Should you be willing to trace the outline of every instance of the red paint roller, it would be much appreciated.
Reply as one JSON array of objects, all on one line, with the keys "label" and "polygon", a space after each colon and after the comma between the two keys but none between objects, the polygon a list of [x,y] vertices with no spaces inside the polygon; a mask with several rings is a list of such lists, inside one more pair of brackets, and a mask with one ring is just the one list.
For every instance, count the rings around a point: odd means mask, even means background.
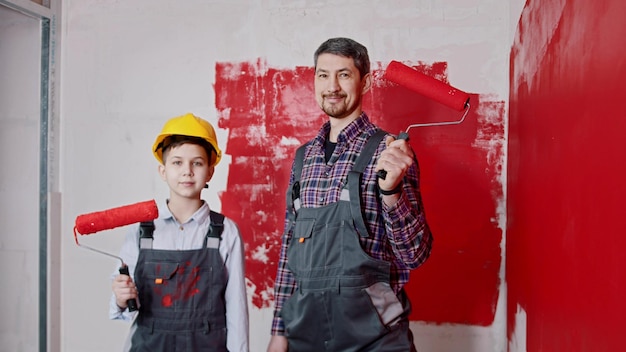
[{"label": "red paint roller", "polygon": [[[158,210],[155,200],[146,201],[114,208],[106,210],[77,216],[75,223],[74,232],[75,241],[78,246],[112,257],[117,258],[121,263],[119,270],[120,274],[129,275],[128,266],[123,262],[122,258],[79,243],[77,233],[83,235],[92,234],[97,232],[111,229],[122,226],[143,222],[150,222],[158,217]],[[132,299],[127,302],[130,311],[138,310],[136,300]]]},{"label": "red paint roller", "polygon": [[441,81],[420,72],[412,68],[397,61],[391,61],[383,75],[384,78],[400,85],[456,110],[461,111],[469,107],[469,95]]},{"label": "red paint roller", "polygon": [[[460,120],[429,123],[413,124],[409,126],[406,130],[398,135],[398,139],[409,140],[408,130],[414,127],[437,126],[445,125],[460,124],[464,120],[469,110],[469,95],[441,81],[420,72],[408,66],[397,61],[392,60],[385,71],[383,77],[391,81],[458,111],[466,110]],[[378,172],[378,177],[385,179],[386,175],[385,169]]]},{"label": "red paint roller", "polygon": [[92,234],[97,232],[140,222],[151,221],[158,217],[158,210],[155,200],[150,200],[97,212],[81,215],[76,218],[75,226],[75,230],[82,235]]}]

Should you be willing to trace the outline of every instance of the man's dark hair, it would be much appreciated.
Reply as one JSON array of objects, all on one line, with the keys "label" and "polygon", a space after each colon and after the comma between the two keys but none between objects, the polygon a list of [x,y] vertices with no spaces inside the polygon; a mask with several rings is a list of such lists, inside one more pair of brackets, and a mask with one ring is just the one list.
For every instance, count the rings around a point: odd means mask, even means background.
[{"label": "man's dark hair", "polygon": [[314,55],[314,60],[315,68],[317,68],[317,62],[319,55],[327,53],[353,59],[355,65],[359,71],[361,78],[370,72],[370,63],[367,48],[361,44],[349,38],[337,37],[339,38],[332,38],[327,40],[319,46]]}]

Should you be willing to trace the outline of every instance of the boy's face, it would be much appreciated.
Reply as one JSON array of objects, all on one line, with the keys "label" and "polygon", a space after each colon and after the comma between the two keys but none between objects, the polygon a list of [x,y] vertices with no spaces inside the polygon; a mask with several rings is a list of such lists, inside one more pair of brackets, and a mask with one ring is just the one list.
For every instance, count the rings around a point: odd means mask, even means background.
[{"label": "boy's face", "polygon": [[210,181],[214,171],[214,167],[209,166],[209,159],[205,149],[201,146],[189,143],[185,143],[168,149],[164,156],[164,164],[159,166],[159,173],[170,189],[170,198],[175,198],[200,199],[201,192],[204,188],[205,184]]}]

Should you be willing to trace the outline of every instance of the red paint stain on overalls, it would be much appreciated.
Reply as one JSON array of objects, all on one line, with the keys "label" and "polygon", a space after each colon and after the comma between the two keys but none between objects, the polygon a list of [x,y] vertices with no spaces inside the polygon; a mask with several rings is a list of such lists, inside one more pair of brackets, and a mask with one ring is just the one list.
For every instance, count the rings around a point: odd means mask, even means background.
[{"label": "red paint stain on overalls", "polygon": [[172,296],[168,294],[164,296],[163,295],[161,302],[162,302],[162,306],[167,307],[168,307],[172,306],[173,302]]},{"label": "red paint stain on overalls", "polygon": [[[201,279],[199,267],[192,267],[189,274],[184,280],[176,280],[176,288],[174,293],[168,293],[164,294],[163,291],[166,291],[170,283],[170,278],[164,278],[160,284],[154,286],[154,290],[153,291],[156,296],[161,296],[161,304],[165,307],[171,307],[174,303],[176,301],[180,299],[189,299],[200,292],[197,286],[198,283]],[[184,277],[184,274],[190,269],[186,268],[192,266],[192,262],[186,262],[184,266],[178,267],[176,270],[176,274],[172,276],[173,280],[179,277]],[[156,272],[158,277],[160,270],[160,266],[157,266]]]}]

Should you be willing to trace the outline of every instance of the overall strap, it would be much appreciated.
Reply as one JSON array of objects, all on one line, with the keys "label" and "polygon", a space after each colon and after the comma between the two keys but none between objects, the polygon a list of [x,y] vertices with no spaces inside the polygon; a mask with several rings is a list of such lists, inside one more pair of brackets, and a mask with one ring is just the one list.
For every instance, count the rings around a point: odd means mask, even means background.
[{"label": "overall strap", "polygon": [[352,171],[362,173],[370,162],[378,147],[383,138],[389,133],[385,131],[380,129],[370,136],[365,146],[359,156],[354,163]]},{"label": "overall strap", "polygon": [[[210,210],[210,225],[206,235],[204,243],[204,248],[207,244],[207,238],[212,238],[216,239],[218,246],[224,229],[224,215]],[[149,221],[145,222],[140,222],[140,228],[139,249],[152,249],[153,245],[153,234],[155,227],[153,221]]]},{"label": "overall strap", "polygon": [[221,235],[224,229],[224,221],[225,217],[223,214],[210,210],[210,225],[209,229],[207,233],[207,237],[213,237],[221,239]]},{"label": "overall strap", "polygon": [[149,221],[145,222],[141,222],[140,224],[139,249],[152,249],[153,239],[153,234],[155,227],[153,221]]},{"label": "overall strap", "polygon": [[362,237],[369,237],[369,232],[364,221],[363,211],[361,205],[361,190],[360,186],[362,179],[362,175],[365,168],[370,162],[378,147],[387,132],[380,129],[370,137],[362,151],[356,160],[352,169],[349,173],[346,185],[349,191],[350,205],[351,212],[355,227]]},{"label": "overall strap", "polygon": [[300,146],[296,151],[294,162],[294,182],[292,186],[288,190],[286,195],[286,199],[287,209],[289,209],[288,215],[290,220],[294,220],[293,219],[295,215],[291,211],[292,207],[296,212],[300,207],[300,181],[304,160],[306,146],[310,143],[307,143]]},{"label": "overall strap", "polygon": [[203,247],[215,248],[219,248],[219,243],[221,240],[221,236],[223,232],[224,228],[224,221],[225,217],[223,214],[210,210],[210,225],[205,238]]}]

